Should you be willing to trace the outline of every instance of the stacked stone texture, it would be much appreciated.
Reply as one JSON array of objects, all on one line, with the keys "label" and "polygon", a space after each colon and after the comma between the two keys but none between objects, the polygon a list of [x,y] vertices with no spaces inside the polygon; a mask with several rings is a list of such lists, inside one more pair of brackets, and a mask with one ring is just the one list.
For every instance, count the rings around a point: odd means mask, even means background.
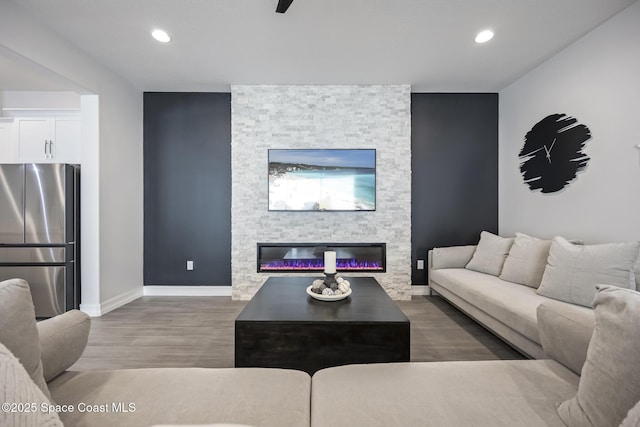
[{"label": "stacked stone texture", "polygon": [[[374,276],[392,298],[400,300],[410,299],[411,263],[411,107],[410,85],[374,86],[264,86],[232,85],[232,294],[234,299],[250,299],[271,274],[256,272],[257,243],[335,242],[352,243],[384,242],[387,246],[387,273],[343,273],[344,276]],[[268,149],[329,149],[376,149],[376,212],[268,212]]]}]

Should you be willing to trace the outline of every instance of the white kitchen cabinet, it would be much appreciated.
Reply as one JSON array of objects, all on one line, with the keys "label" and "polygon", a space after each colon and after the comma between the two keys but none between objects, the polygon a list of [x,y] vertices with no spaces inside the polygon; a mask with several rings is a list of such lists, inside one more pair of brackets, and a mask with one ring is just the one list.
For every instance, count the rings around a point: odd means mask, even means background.
[{"label": "white kitchen cabinet", "polygon": [[52,137],[52,129],[53,119],[45,118],[27,118],[16,120],[17,133],[18,143],[17,160],[24,162],[44,162],[49,160],[49,141]]},{"label": "white kitchen cabinet", "polygon": [[13,119],[6,119],[0,118],[0,163],[9,163],[13,161]]},{"label": "white kitchen cabinet", "polygon": [[17,136],[17,161],[27,163],[33,162],[44,163],[81,163],[81,123],[79,117],[29,117],[27,118],[17,118],[15,123]]}]

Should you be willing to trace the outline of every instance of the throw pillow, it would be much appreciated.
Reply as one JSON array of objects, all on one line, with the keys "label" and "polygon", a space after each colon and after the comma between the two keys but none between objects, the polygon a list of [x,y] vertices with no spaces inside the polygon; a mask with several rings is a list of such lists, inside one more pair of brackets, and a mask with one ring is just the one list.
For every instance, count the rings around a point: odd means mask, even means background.
[{"label": "throw pillow", "polygon": [[640,427],[640,400],[634,406],[627,414],[620,427]]},{"label": "throw pillow", "polygon": [[35,317],[35,313],[30,291],[26,281],[19,279],[11,279],[0,283],[0,343],[4,344],[18,359],[32,379],[41,389],[46,396],[50,397],[48,388],[44,380],[39,338]]},{"label": "throw pillow", "polygon": [[540,295],[570,303],[591,307],[595,293],[595,284],[606,284],[629,289],[633,289],[633,266],[637,259],[640,248],[640,242],[618,243],[590,245],[575,245],[560,237],[554,237],[550,248],[547,266],[544,272],[541,284],[537,291]]},{"label": "throw pillow", "polygon": [[30,377],[16,357],[0,342],[0,395],[2,399],[3,408],[0,412],[0,426],[40,427],[62,427],[63,425],[56,412],[48,410],[51,403]]},{"label": "throw pillow", "polygon": [[594,301],[595,328],[588,348],[586,362],[583,366],[576,396],[560,404],[558,408],[558,412],[563,421],[570,427],[578,426],[583,427],[619,426],[628,412],[640,398],[640,371],[637,367],[637,359],[640,352],[640,316],[640,293],[632,290],[619,288],[612,286],[599,285]]},{"label": "throw pillow", "polygon": [[476,245],[468,245],[466,246],[457,246],[434,248],[432,254],[432,269],[460,268],[469,263],[476,249]]},{"label": "throw pillow", "polygon": [[504,264],[500,278],[507,281],[524,285],[535,288],[539,287],[544,273],[551,244],[551,240],[543,240],[521,233],[517,233]]},{"label": "throw pillow", "polygon": [[485,231],[481,231],[480,239],[472,258],[466,266],[467,269],[489,274],[496,276],[500,275],[505,261],[513,242],[514,238],[504,238]]}]

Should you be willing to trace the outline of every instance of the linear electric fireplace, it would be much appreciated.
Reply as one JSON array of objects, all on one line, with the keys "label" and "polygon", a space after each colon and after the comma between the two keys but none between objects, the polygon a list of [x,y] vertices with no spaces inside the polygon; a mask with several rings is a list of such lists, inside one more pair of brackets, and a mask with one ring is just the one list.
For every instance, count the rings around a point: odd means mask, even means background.
[{"label": "linear electric fireplace", "polygon": [[386,245],[381,243],[257,243],[257,272],[301,272],[324,271],[324,251],[331,250],[336,252],[336,271],[341,272],[386,272]]}]

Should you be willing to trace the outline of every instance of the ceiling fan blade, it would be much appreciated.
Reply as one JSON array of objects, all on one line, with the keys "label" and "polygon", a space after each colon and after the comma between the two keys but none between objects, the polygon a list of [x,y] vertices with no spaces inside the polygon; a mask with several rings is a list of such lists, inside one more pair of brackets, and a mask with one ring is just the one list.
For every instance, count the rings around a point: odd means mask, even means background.
[{"label": "ceiling fan blade", "polygon": [[277,13],[285,13],[293,1],[294,0],[279,0],[278,3],[276,10]]}]

